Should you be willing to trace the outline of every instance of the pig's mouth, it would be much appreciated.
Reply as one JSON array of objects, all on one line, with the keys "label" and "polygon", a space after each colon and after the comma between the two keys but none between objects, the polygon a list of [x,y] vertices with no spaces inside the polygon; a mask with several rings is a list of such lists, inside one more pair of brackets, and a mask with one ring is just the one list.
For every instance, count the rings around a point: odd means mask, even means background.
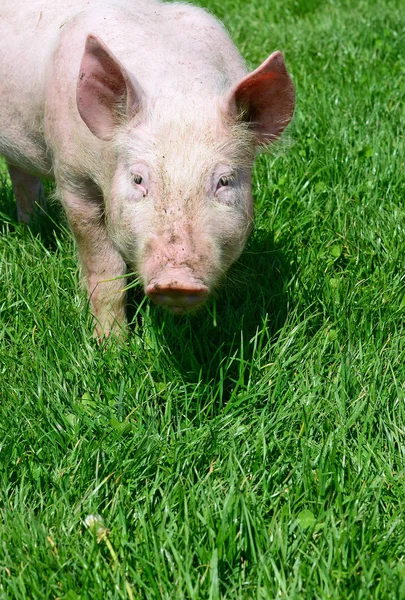
[{"label": "pig's mouth", "polygon": [[209,288],[200,281],[190,280],[183,280],[180,278],[172,279],[165,281],[161,279],[153,281],[146,286],[145,293],[154,303],[166,308],[174,314],[184,314],[202,304],[207,299],[209,292]]}]

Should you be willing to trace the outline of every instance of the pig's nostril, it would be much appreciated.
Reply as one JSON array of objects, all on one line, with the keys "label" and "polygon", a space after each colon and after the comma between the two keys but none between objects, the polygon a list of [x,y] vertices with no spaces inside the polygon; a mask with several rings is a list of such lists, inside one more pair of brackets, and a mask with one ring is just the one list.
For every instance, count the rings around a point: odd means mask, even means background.
[{"label": "pig's nostril", "polygon": [[205,301],[208,295],[208,290],[205,286],[197,287],[193,287],[189,286],[182,288],[173,287],[168,285],[155,285],[147,286],[146,293],[153,302],[162,306],[166,306],[176,313],[181,313],[198,305]]}]

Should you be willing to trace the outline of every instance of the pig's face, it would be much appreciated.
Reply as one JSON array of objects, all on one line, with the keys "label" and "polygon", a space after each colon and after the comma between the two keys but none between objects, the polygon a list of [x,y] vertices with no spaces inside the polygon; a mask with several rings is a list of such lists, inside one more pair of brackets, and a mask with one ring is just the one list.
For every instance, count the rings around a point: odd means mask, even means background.
[{"label": "pig's face", "polygon": [[257,145],[269,143],[279,135],[292,117],[294,102],[294,89],[280,53],[276,52],[255,71],[245,77],[230,89],[211,99],[147,98],[141,87],[97,37],[91,34],[87,39],[77,87],[77,104],[80,115],[94,135],[111,143],[116,155],[116,169],[110,192],[105,199],[107,224],[112,238],[128,264],[133,265],[142,278],[146,293],[157,303],[167,306],[174,312],[183,312],[203,302],[229,266],[241,254],[252,224],[251,169]]},{"label": "pig's face", "polygon": [[214,115],[198,118],[167,120],[167,115],[151,114],[147,124],[132,123],[119,137],[117,145],[117,168],[107,209],[107,216],[112,238],[127,262],[136,269],[142,279],[146,293],[156,302],[168,306],[173,312],[181,312],[202,303],[229,266],[241,253],[251,228],[252,220],[251,169],[254,153],[253,135],[244,125],[227,125],[218,110]]}]

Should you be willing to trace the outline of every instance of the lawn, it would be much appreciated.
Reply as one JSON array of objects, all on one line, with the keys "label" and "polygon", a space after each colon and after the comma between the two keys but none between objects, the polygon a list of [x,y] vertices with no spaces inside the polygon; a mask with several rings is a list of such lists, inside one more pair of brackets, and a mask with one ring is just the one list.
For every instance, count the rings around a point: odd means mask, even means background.
[{"label": "lawn", "polygon": [[0,599],[7,599],[279,599],[405,599],[405,101],[405,10],[400,0],[254,0],[204,0],[200,2],[221,18],[252,69],[276,49],[282,49],[297,90],[297,111],[282,144],[256,161],[254,184],[256,226],[245,252],[213,299],[198,315],[176,318],[152,307],[137,292],[130,337],[96,346],[85,295],[80,285],[74,244],[55,206],[40,236],[17,224],[10,184],[3,169],[0,176]]}]

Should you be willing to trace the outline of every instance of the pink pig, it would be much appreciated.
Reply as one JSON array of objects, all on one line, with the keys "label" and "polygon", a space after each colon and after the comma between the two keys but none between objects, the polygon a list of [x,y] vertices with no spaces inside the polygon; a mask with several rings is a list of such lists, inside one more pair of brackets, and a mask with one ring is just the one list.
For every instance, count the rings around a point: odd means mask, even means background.
[{"label": "pink pig", "polygon": [[128,266],[137,271],[147,295],[156,303],[167,307],[175,313],[182,313],[202,303],[243,248],[252,225],[251,171],[256,149],[277,139],[292,117],[294,106],[294,89],[280,52],[275,52],[257,69],[248,75],[243,61],[221,24],[204,10],[180,3],[167,4],[152,0],[41,0],[2,0],[0,11],[0,151],[7,159],[17,202],[19,219],[28,222],[43,192],[38,177],[54,177],[59,195],[75,238],[99,338],[125,323],[125,274]]}]

